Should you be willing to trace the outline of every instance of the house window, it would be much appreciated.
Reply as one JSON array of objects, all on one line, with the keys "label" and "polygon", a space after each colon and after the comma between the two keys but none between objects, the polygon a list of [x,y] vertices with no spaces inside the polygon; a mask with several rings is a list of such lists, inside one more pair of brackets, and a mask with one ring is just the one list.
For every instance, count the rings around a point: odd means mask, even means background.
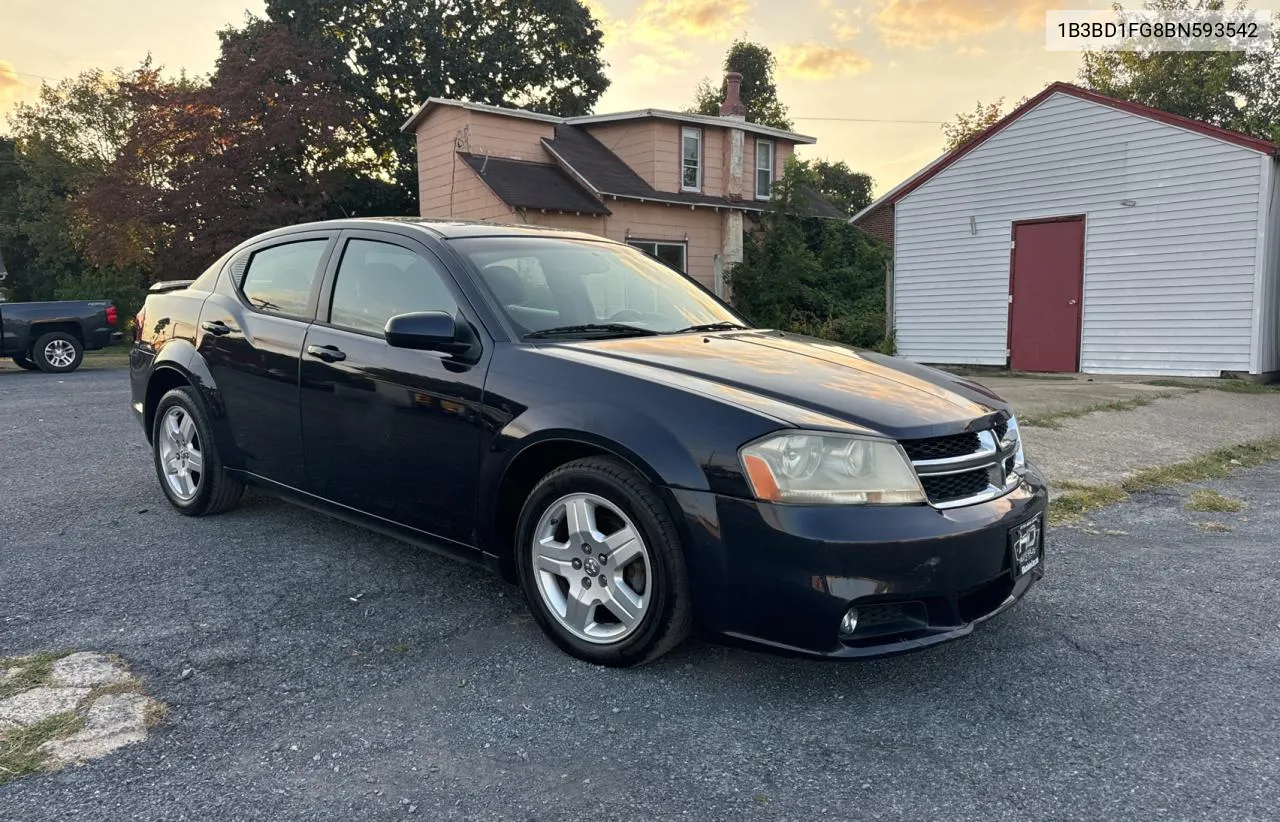
[{"label": "house window", "polygon": [[687,191],[700,191],[702,186],[701,156],[702,130],[698,128],[684,127],[682,131],[682,168],[681,189]]},{"label": "house window", "polygon": [[686,247],[685,243],[679,243],[636,240],[627,240],[628,244],[642,251],[650,256],[683,273],[687,273],[686,264]]},{"label": "house window", "polygon": [[774,145],[772,141],[764,140],[756,140],[756,199],[769,199],[771,195],[771,186],[773,178],[774,162]]}]

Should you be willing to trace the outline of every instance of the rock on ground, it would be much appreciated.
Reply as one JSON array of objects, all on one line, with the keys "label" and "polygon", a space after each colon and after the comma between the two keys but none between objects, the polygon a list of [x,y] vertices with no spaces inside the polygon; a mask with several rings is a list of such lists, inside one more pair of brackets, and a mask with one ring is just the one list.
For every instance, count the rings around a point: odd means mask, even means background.
[{"label": "rock on ground", "polygon": [[68,737],[46,743],[40,748],[57,760],[69,764],[103,756],[121,747],[141,741],[147,736],[146,713],[152,700],[142,694],[127,693],[103,695],[89,706],[83,729]]},{"label": "rock on ground", "polygon": [[42,686],[25,691],[0,701],[0,724],[7,722],[22,726],[30,725],[59,713],[74,710],[81,699],[88,695],[91,689],[86,687],[52,687]]},{"label": "rock on ground", "polygon": [[106,655],[90,652],[80,652],[61,658],[53,663],[51,676],[52,684],[67,687],[97,687],[115,685],[129,682],[133,679],[123,667],[115,663]]}]

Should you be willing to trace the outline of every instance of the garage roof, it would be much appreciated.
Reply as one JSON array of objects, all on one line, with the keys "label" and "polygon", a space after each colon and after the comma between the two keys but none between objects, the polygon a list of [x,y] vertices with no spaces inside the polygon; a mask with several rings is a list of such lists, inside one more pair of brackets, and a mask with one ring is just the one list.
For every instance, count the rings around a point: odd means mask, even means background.
[{"label": "garage roof", "polygon": [[1276,155],[1280,150],[1276,143],[1239,132],[1219,127],[1206,122],[1170,113],[1145,105],[1115,98],[1065,82],[1055,82],[963,145],[941,156],[853,216],[849,222],[856,222],[873,209],[887,203],[895,203],[1014,122],[1053,94],[1064,94],[1207,136],[1269,155]]}]

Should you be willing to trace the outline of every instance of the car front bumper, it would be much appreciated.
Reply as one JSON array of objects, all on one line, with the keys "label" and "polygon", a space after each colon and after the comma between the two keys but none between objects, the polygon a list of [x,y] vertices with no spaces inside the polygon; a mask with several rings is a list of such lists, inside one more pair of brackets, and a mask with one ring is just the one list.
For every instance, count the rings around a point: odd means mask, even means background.
[{"label": "car front bumper", "polygon": [[[698,623],[702,631],[729,640],[767,646],[784,651],[828,657],[869,657],[912,650],[967,635],[975,625],[1009,608],[1043,576],[1045,562],[1018,577],[1013,568],[1010,532],[1019,525],[1040,517],[1042,536],[1048,496],[1041,475],[1029,467],[1021,484],[1004,497],[964,508],[941,510],[928,506],[877,507],[773,505],[703,492],[670,491],[683,512],[690,545],[687,553]],[[841,636],[840,621],[850,607],[858,608],[858,627],[851,636]]]}]

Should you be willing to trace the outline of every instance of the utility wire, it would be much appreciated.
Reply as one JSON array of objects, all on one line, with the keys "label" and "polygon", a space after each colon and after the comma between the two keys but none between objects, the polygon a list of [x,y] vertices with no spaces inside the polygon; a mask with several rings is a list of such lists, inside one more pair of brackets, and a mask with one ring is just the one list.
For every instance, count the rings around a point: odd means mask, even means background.
[{"label": "utility wire", "polygon": [[872,123],[905,124],[918,124],[941,125],[946,124],[942,121],[912,120],[866,118],[822,117],[812,117],[794,116],[791,118],[795,120],[818,121],[843,122]]}]

